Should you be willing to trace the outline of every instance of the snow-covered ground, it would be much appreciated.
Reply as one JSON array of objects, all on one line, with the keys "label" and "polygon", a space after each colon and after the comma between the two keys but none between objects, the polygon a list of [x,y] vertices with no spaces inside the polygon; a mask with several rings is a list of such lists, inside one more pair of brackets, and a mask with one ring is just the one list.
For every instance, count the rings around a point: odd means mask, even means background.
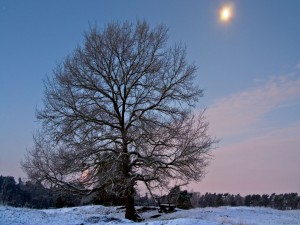
[{"label": "snow-covered ground", "polygon": [[151,216],[159,214],[157,210],[154,210],[141,213],[141,214],[146,220],[140,223],[134,223],[128,220],[124,219],[124,210],[117,207],[91,206],[45,210],[39,210],[1,206],[0,207],[0,225],[82,225],[125,224],[156,225],[162,225],[166,224],[171,225],[227,225],[225,224],[234,225],[300,225],[300,210],[282,211],[267,208],[231,207],[209,208],[202,209],[200,208],[188,210],[179,210],[173,213],[163,214],[157,218],[150,218]]}]

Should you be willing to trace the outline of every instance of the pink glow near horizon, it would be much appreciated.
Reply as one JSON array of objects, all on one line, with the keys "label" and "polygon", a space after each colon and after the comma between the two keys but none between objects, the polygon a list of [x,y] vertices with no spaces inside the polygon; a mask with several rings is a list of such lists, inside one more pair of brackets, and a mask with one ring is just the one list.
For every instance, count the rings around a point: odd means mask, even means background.
[{"label": "pink glow near horizon", "polygon": [[[207,112],[208,118],[211,124],[211,129],[212,133],[223,139],[214,153],[215,158],[208,169],[208,173],[201,183],[190,185],[190,189],[197,190],[201,192],[214,192],[225,193],[223,192],[246,194],[259,193],[300,192],[299,170],[300,160],[300,120],[280,128],[271,122],[267,124],[264,120],[269,113],[281,107],[289,107],[300,103],[300,76],[287,76],[276,78],[272,78],[264,84],[243,92],[218,100]],[[228,138],[235,138],[235,142],[222,144]]]},{"label": "pink glow near horizon", "polygon": [[215,151],[215,158],[208,170],[208,174],[201,183],[191,185],[192,188],[201,192],[223,192],[246,194],[261,193],[299,192],[300,188],[299,176],[300,154],[299,148],[300,142],[298,134],[300,134],[300,123],[294,127],[286,129],[280,129],[272,133],[262,136],[250,138],[241,142],[223,147],[221,147]]}]

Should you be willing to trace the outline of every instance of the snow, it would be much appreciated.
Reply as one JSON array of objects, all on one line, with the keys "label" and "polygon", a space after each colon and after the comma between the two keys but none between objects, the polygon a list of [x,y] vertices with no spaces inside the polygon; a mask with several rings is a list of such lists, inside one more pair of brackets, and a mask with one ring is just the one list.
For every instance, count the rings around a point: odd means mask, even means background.
[{"label": "snow", "polygon": [[[125,224],[156,225],[219,225],[223,224],[232,225],[300,225],[300,210],[281,211],[273,209],[267,208],[235,207],[205,208],[204,209],[200,208],[188,210],[179,210],[173,213],[162,214],[158,213],[158,210],[152,210],[141,213],[142,217],[146,219],[140,223],[134,223],[124,218],[124,210],[118,207],[88,206],[58,209],[40,210],[21,208],[16,208],[4,206],[0,206],[0,225],[86,225],[93,225],[116,224],[121,225]],[[154,215],[161,215],[157,218],[150,218]]]}]

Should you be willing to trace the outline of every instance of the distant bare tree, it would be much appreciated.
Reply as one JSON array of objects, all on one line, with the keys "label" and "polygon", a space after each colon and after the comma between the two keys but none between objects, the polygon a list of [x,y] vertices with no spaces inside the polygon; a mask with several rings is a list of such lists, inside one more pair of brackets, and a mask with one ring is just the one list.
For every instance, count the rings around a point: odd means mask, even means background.
[{"label": "distant bare tree", "polygon": [[208,124],[205,120],[202,113],[192,114],[193,106],[202,95],[202,91],[194,83],[196,67],[186,62],[186,51],[181,45],[167,47],[167,28],[163,25],[152,28],[144,20],[133,23],[111,23],[101,30],[95,27],[86,33],[84,45],[79,47],[56,68],[52,77],[48,77],[45,83],[44,108],[36,113],[43,126],[34,139],[35,145],[28,153],[22,165],[28,176],[64,189],[86,194],[104,189],[127,199],[125,217],[132,220],[136,219],[133,196],[138,182],[143,182],[150,191],[156,187],[168,186],[169,181],[175,179],[183,181],[199,181],[203,176],[210,157],[209,153],[215,142],[207,133]]}]

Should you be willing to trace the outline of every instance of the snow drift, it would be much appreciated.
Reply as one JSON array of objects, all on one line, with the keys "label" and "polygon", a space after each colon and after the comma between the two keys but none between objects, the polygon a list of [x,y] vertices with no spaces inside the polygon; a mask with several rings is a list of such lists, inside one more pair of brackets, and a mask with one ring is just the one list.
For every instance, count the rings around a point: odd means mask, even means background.
[{"label": "snow drift", "polygon": [[[158,210],[152,210],[144,212],[141,212],[142,217],[146,220],[140,223],[135,223],[124,218],[124,209],[118,207],[88,206],[68,208],[59,209],[39,210],[1,206],[0,207],[0,225],[81,225],[128,224],[153,225],[211,225],[219,225],[223,224],[234,225],[300,225],[300,210],[283,211],[267,208],[235,207],[205,208],[200,208],[188,210],[179,210],[173,213],[163,214],[158,213]],[[153,217],[160,216],[156,218],[150,218]]]}]

